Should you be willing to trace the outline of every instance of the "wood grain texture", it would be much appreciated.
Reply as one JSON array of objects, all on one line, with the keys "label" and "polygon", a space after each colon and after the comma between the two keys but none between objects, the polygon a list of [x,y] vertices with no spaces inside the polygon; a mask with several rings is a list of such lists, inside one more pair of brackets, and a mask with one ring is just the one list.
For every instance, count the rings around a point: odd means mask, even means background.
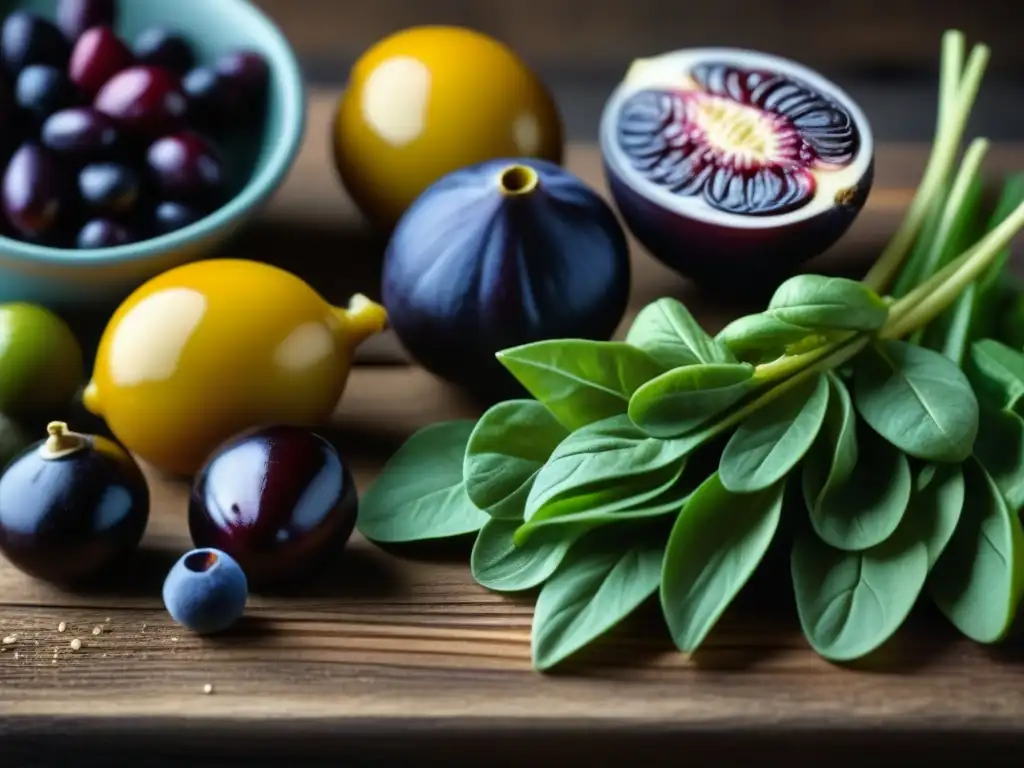
[{"label": "wood grain texture", "polygon": [[[83,593],[59,592],[0,563],[0,637],[15,637],[0,650],[0,753],[3,765],[33,765],[30,756],[73,749],[83,765],[109,765],[115,746],[121,760],[160,752],[187,765],[258,765],[291,758],[316,766],[342,759],[414,760],[414,764],[511,764],[524,759],[586,757],[587,765],[611,765],[641,754],[648,764],[678,764],[680,759],[744,760],[787,747],[787,762],[812,765],[828,750],[879,758],[967,756],[991,764],[1024,754],[1024,657],[1017,641],[992,650],[964,642],[927,610],[868,664],[849,669],[829,665],[811,652],[799,633],[784,563],[769,564],[699,653],[690,659],[672,650],[656,608],[649,606],[561,673],[543,677],[530,669],[531,600],[495,595],[473,584],[467,566],[468,541],[437,548],[378,548],[355,536],[345,554],[299,594],[254,595],[246,620],[224,637],[202,640],[175,626],[161,607],[159,589],[169,565],[189,546],[184,517],[187,487],[148,471],[153,493],[152,521],[144,545],[125,582]],[[315,97],[307,145],[288,181],[256,225],[237,242],[232,255],[276,261],[307,277],[335,301],[357,290],[376,293],[380,246],[365,229],[330,173],[324,132],[331,97]],[[404,438],[425,424],[480,412],[456,392],[416,367],[372,365],[373,360],[402,363],[397,342],[386,337],[353,376],[329,434],[351,466],[363,491]],[[924,164],[920,147],[881,147],[877,189],[851,234],[817,265],[822,270],[858,274],[895,226]],[[634,299],[629,320],[643,304],[661,295],[678,295],[713,330],[746,308],[725,299],[708,297],[634,247]],[[595,148],[573,147],[568,164],[587,181],[603,189]],[[998,147],[993,153],[993,168],[1024,168],[1024,147]]]}]

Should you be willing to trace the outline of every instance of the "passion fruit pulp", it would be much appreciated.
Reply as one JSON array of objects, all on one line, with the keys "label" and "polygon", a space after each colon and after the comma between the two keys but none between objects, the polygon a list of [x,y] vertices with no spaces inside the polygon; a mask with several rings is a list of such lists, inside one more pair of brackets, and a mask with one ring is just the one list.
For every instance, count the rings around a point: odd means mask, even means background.
[{"label": "passion fruit pulp", "polygon": [[609,187],[626,224],[653,255],[675,270],[704,282],[738,282],[743,276],[781,278],[799,264],[825,251],[847,230],[865,203],[873,178],[873,136],[865,114],[842,89],[808,68],[777,56],[738,49],[706,48],[678,51],[635,62],[604,108],[601,127],[601,146]]}]

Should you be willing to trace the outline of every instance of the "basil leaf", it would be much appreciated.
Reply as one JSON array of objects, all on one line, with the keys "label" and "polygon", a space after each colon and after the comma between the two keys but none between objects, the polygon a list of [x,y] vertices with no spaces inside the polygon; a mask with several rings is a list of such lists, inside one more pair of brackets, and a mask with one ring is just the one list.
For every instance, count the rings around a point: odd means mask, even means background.
[{"label": "basil leaf", "polygon": [[815,532],[824,542],[837,549],[848,551],[862,551],[877,545],[888,539],[897,529],[908,507],[913,487],[913,480],[907,456],[860,421],[857,425],[857,441],[859,448],[859,460],[846,480],[823,491],[814,506],[809,509],[812,526]]},{"label": "basil leaf", "polygon": [[824,420],[829,398],[829,385],[825,375],[818,375],[783,395],[779,399],[748,417],[731,436],[724,450],[719,468],[721,484],[732,493],[751,493],[768,488],[784,477],[797,465],[814,443]]},{"label": "basil leaf", "polygon": [[805,455],[802,472],[802,489],[807,509],[813,512],[825,493],[843,483],[853,471],[858,462],[857,421],[851,398],[846,386],[835,372],[828,372],[826,376],[830,390],[828,406],[816,446]]},{"label": "basil leaf", "polygon": [[642,385],[631,398],[628,411],[630,419],[651,437],[670,438],[682,435],[726,410],[752,390],[754,367],[747,363],[730,364],[699,364],[674,369]]},{"label": "basil leaf", "polygon": [[478,531],[489,518],[469,500],[462,479],[463,461],[468,441],[475,424],[470,420],[458,420],[430,425],[414,433],[395,453],[385,465],[379,477],[361,498],[357,518],[357,529],[368,539],[379,542],[404,542],[452,537]]},{"label": "basil leaf", "polygon": [[813,533],[805,532],[796,539],[791,557],[791,570],[798,615],[805,636],[816,653],[829,660],[839,662],[850,661],[867,655],[889,640],[906,620],[922,591],[928,577],[928,554],[925,544],[909,535],[895,535],[881,544],[861,552],[847,552],[830,547]]},{"label": "basil leaf", "polygon": [[551,668],[611,629],[630,614],[658,589],[664,550],[662,543],[647,538],[634,542],[620,535],[594,537],[607,531],[599,531],[591,534],[575,543],[556,571],[543,585],[536,604],[532,632],[532,653],[534,667],[540,671]]},{"label": "basil leaf", "polygon": [[531,589],[543,583],[556,569],[575,540],[585,532],[585,528],[562,527],[539,532],[523,545],[516,545],[512,539],[520,522],[513,520],[491,519],[485,523],[479,532],[472,551],[470,562],[472,576],[481,586],[496,591],[510,592]]},{"label": "basil leaf", "polygon": [[556,448],[570,434],[544,405],[535,400],[511,400],[496,404],[486,411],[477,423],[468,441],[463,470],[467,494],[476,506],[496,518],[521,520],[527,497],[535,477]]},{"label": "basil leaf", "polygon": [[1007,502],[1012,512],[1016,512],[1024,508],[1024,419],[1012,411],[999,410],[983,404],[980,411],[979,437],[975,444],[974,455],[986,469]]},{"label": "basil leaf", "polygon": [[887,319],[888,307],[880,296],[861,282],[845,278],[808,274],[801,274],[784,281],[775,292],[766,312],[784,322],[816,330],[874,331],[881,327]]},{"label": "basil leaf", "polygon": [[763,491],[739,495],[729,492],[715,472],[689,498],[676,520],[669,537],[662,569],[660,596],[663,613],[676,646],[685,653],[696,650],[749,579],[765,555],[778,528],[782,507],[784,482]]},{"label": "basil leaf", "polygon": [[784,321],[769,312],[744,316],[733,321],[724,327],[715,338],[742,360],[758,360],[776,356],[792,345],[817,334],[816,330]]},{"label": "basil leaf", "polygon": [[968,377],[980,398],[999,408],[1016,409],[1024,396],[1024,354],[993,339],[982,339],[972,344],[965,368]]},{"label": "basil leaf", "polygon": [[624,339],[626,343],[640,348],[667,369],[702,363],[734,363],[736,359],[726,346],[709,335],[700,325],[680,301],[670,298],[662,298],[644,307],[638,314]]},{"label": "basil leaf", "polygon": [[959,462],[971,454],[978,428],[978,403],[965,374],[949,360],[932,350],[898,341],[881,341],[857,357],[854,366],[853,400],[859,413],[876,431],[907,454],[926,461]]},{"label": "basil leaf", "polygon": [[680,461],[694,449],[693,441],[681,440],[663,440],[647,436],[631,423],[627,416],[617,416],[590,425],[574,432],[556,448],[551,457],[538,474],[528,497],[526,518],[551,501],[580,493],[582,489],[592,489],[635,478],[664,469]]},{"label": "basil leaf", "polygon": [[622,342],[573,339],[552,339],[504,350],[497,355],[498,359],[534,397],[548,407],[558,420],[570,430],[619,414],[626,412],[631,395],[643,384],[664,372],[664,368],[641,350]]},{"label": "basil leaf", "polygon": [[1004,638],[1010,629],[1024,586],[1024,567],[1021,560],[1024,537],[1018,517],[1011,512],[991,477],[980,463],[973,459],[964,463],[965,499],[959,523],[947,546],[933,568],[929,582],[929,590],[935,604],[960,632],[979,643],[994,643]]},{"label": "basil leaf", "polygon": [[933,567],[944,550],[957,527],[964,503],[965,485],[961,464],[925,464],[915,477],[914,491],[904,519],[905,523],[915,539],[924,543],[928,554],[929,571]]}]

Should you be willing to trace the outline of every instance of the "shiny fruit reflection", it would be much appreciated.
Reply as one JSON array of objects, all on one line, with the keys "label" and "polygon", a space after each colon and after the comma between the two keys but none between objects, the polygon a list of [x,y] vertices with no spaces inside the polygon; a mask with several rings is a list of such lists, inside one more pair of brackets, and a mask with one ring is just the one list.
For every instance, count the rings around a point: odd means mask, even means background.
[{"label": "shiny fruit reflection", "polygon": [[51,115],[43,125],[40,136],[43,145],[57,155],[76,161],[98,159],[112,153],[118,145],[119,135],[113,120],[89,107],[72,107]]},{"label": "shiny fruit reflection", "polygon": [[441,177],[460,168],[499,157],[533,157],[561,163],[563,148],[563,127],[555,101],[543,83],[513,51],[495,39],[475,31],[455,27],[433,26],[408,29],[387,37],[366,51],[353,67],[348,86],[338,103],[333,132],[335,161],[344,186],[367,217],[382,228],[390,228],[421,193]]},{"label": "shiny fruit reflection", "polygon": [[284,423],[316,428],[329,420],[345,388],[354,351],[366,339],[382,330],[387,319],[383,307],[357,295],[346,309],[331,306],[305,282],[286,271],[254,261],[221,259],[195,262],[163,273],[144,284],[123,302],[111,318],[100,341],[91,381],[82,398],[87,410],[104,419],[115,436],[132,451],[163,470],[180,475],[192,475],[220,443],[240,432],[266,423]]},{"label": "shiny fruit reflection", "polygon": [[88,30],[77,41],[71,55],[68,71],[71,82],[86,94],[92,96],[115,75],[133,64],[133,56],[118,36],[108,27],[99,26]]},{"label": "shiny fruit reflection", "polygon": [[35,240],[43,239],[54,232],[69,207],[69,185],[63,169],[50,153],[35,143],[26,143],[12,156],[2,180],[2,209],[11,225],[24,237]]},{"label": "shiny fruit reflection", "polygon": [[162,67],[178,75],[182,75],[193,66],[195,57],[191,46],[181,35],[162,27],[151,27],[142,31],[135,39],[133,46],[133,52],[136,59],[143,64]]},{"label": "shiny fruit reflection", "polygon": [[176,76],[161,67],[136,66],[121,71],[106,83],[96,96],[94,107],[100,112],[114,119],[125,131],[152,138],[178,129],[184,124],[188,104]]},{"label": "shiny fruit reflection", "polygon": [[74,88],[62,71],[54,67],[46,65],[33,65],[22,70],[17,79],[15,89],[16,103],[38,126],[54,113],[72,105],[75,98]]},{"label": "shiny fruit reflection", "polygon": [[28,66],[35,64],[47,65],[62,69],[66,66],[70,51],[69,43],[57,28],[48,21],[34,14],[24,11],[15,11],[7,16],[0,30],[0,63],[9,75],[13,77]]},{"label": "shiny fruit reflection", "polygon": [[133,553],[143,536],[149,518],[149,490],[137,462],[117,444],[100,436],[72,433],[64,423],[55,422],[48,427],[49,438],[30,447],[8,465],[0,479],[0,551],[17,568],[36,578],[68,585],[95,576]]},{"label": "shiny fruit reflection", "polygon": [[358,498],[353,478],[332,445],[319,435],[297,427],[275,426],[260,428],[235,437],[218,449],[194,478],[189,507],[189,528],[195,546],[218,548],[235,558],[253,584],[263,586],[283,583],[303,575],[326,558],[340,553],[355,528]]},{"label": "shiny fruit reflection", "polygon": [[212,144],[195,132],[187,131],[158,139],[147,150],[147,171],[162,198],[215,204],[224,198],[226,190],[226,176],[223,160]]},{"label": "shiny fruit reflection", "polygon": [[56,15],[57,25],[69,41],[76,41],[89,29],[99,26],[114,27],[117,17],[117,0],[60,0],[57,6]]}]

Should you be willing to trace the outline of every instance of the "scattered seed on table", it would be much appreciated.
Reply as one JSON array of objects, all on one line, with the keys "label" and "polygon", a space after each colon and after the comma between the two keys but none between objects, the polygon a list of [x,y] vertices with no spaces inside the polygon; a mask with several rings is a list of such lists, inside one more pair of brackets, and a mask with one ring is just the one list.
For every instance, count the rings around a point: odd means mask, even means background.
[{"label": "scattered seed on table", "polygon": [[170,638],[171,642],[179,642],[179,638],[175,636],[173,636]]},{"label": "scattered seed on table", "polygon": [[63,621],[59,623],[57,627],[57,631],[61,633],[65,632],[67,628],[67,624]]},{"label": "scattered seed on table", "polygon": [[101,626],[97,626],[93,628],[92,633],[95,637],[101,634],[103,630]]},{"label": "scattered seed on table", "polygon": [[214,689],[213,685],[209,683],[204,685],[203,690],[204,694],[209,695],[213,693]]},{"label": "scattered seed on table", "polygon": [[75,638],[70,641],[70,647],[73,651],[77,651],[81,649],[82,644],[81,639]]},{"label": "scattered seed on table", "polygon": [[13,655],[14,660],[18,660],[20,657],[19,652],[17,651],[15,651]]},{"label": "scattered seed on table", "polygon": [[111,618],[109,617],[105,617],[104,621],[106,622],[104,623],[109,623],[111,622]]},{"label": "scattered seed on table", "polygon": [[17,640],[17,634],[12,634],[7,636],[3,637],[2,642],[5,645],[9,645],[14,644]]}]

